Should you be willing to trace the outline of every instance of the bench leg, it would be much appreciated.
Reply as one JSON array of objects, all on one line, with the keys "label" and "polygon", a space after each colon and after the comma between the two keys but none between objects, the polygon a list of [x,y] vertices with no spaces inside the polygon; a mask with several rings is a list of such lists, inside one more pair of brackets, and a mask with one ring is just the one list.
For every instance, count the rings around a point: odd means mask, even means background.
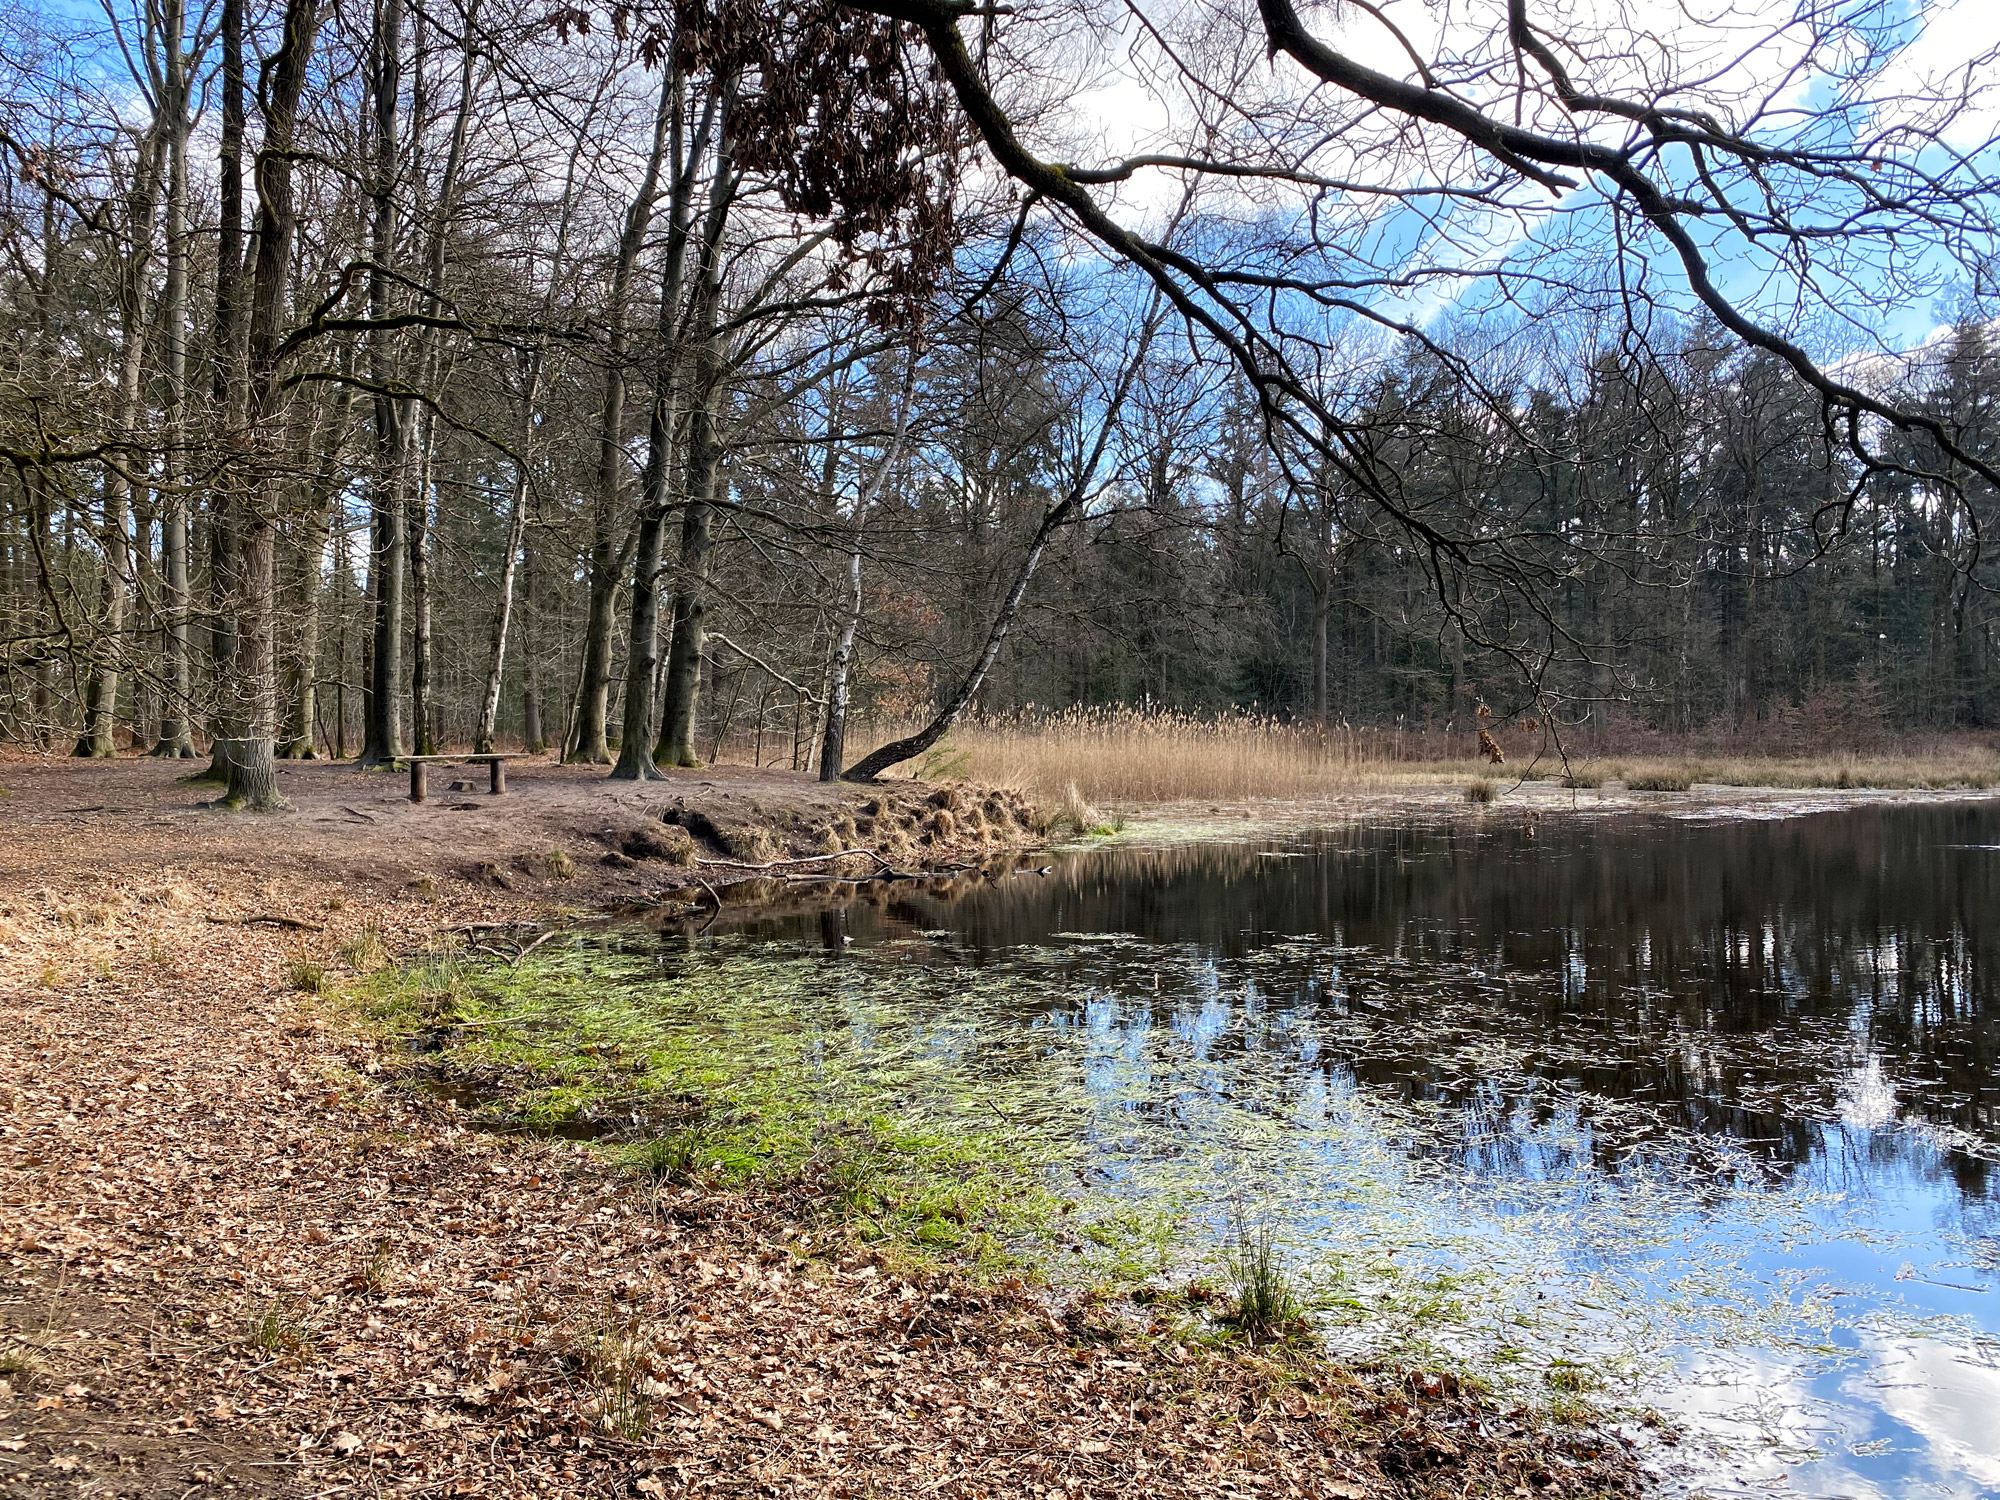
[{"label": "bench leg", "polygon": [[504,762],[496,759],[489,763],[490,767],[490,794],[496,796],[506,794]]},{"label": "bench leg", "polygon": [[427,792],[427,763],[414,760],[410,764],[410,784],[409,799],[414,803],[420,803],[426,800]]}]

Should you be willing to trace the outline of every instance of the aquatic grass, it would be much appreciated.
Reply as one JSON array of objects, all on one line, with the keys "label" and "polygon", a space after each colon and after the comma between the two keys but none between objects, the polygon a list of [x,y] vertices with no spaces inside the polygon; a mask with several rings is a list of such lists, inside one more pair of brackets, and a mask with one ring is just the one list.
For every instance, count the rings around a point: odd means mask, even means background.
[{"label": "aquatic grass", "polygon": [[[1008,1258],[1002,1247],[1050,1216],[1056,1201],[1043,1180],[1057,1136],[1020,1123],[1005,1090],[953,1081],[947,1056],[924,1047],[854,1049],[834,998],[800,1005],[795,963],[694,964],[670,984],[651,957],[597,948],[538,953],[517,969],[447,959],[377,976],[355,999],[369,1016],[408,1023],[435,1014],[446,998],[463,1031],[448,1057],[451,1067],[508,1079],[507,1106],[522,1122],[550,1127],[608,1111],[671,1122],[655,1136],[615,1148],[620,1160],[642,1178],[700,1177],[726,1184],[780,1186],[799,1193],[801,1206],[870,1245],[899,1245],[998,1266]],[[894,999],[880,996],[871,1003],[886,1022]]]},{"label": "aquatic grass", "polygon": [[1304,1311],[1278,1249],[1273,1227],[1267,1222],[1252,1229],[1238,1211],[1234,1252],[1228,1267],[1235,1289],[1229,1319],[1254,1346],[1290,1338],[1305,1325]]}]

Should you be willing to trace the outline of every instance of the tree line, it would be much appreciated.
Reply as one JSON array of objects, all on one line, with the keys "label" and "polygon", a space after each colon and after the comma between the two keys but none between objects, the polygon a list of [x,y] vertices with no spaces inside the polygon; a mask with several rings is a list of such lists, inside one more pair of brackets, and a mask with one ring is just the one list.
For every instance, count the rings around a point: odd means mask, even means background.
[{"label": "tree line", "polygon": [[[1678,735],[1777,723],[1812,699],[1899,726],[1986,728],[2000,709],[1987,536],[1996,480],[1986,288],[1992,149],[1953,134],[1984,103],[1974,73],[1888,89],[1893,48],[1844,62],[1805,119],[1719,99],[1698,36],[1680,41],[1684,82],[1636,86],[1632,36],[1611,24],[1551,41],[1516,0],[1494,31],[1432,37],[1405,79],[1361,65],[1275,0],[1232,19],[1077,6],[1142,38],[1195,101],[1171,117],[1177,146],[1090,168],[1057,162],[1066,58],[1035,27],[982,6],[699,0],[597,11],[494,0],[147,0],[89,30],[30,13],[4,22],[0,195],[0,739],[80,755],[211,756],[235,803],[270,803],[278,756],[394,757],[516,742],[640,779],[744,745],[764,763],[864,778],[925,754],[967,713],[1107,702],[1470,728],[1476,707],[1575,726],[1627,722]],[[1953,297],[1951,331],[1911,353],[1861,338],[1840,284],[1901,305]],[[1794,327],[1731,280],[1730,234],[1748,274],[1773,252],[1819,300]],[[1445,240],[1502,219],[1534,224],[1534,256],[1445,254]],[[1814,17],[1816,57],[1848,60],[1867,6]],[[1442,280],[1450,306],[1418,317],[1411,296]],[[1495,45],[1520,76],[1492,83]]]}]

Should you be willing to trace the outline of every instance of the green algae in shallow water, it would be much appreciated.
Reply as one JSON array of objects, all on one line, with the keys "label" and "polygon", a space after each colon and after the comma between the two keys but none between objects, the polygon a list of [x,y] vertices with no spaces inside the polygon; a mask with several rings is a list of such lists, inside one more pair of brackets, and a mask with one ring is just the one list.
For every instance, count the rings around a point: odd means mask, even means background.
[{"label": "green algae in shallow water", "polygon": [[1157,1270],[1163,1233],[1129,1205],[1105,1201],[1079,1214],[1077,1194],[1062,1192],[1062,1164],[1077,1153],[1077,1104],[1047,1097],[1029,1076],[967,1066],[980,1038],[954,1014],[950,987],[913,974],[900,984],[799,959],[734,952],[719,961],[662,958],[614,946],[538,952],[518,967],[425,964],[377,982],[366,995],[369,1012],[381,1020],[421,1020],[452,1035],[451,1065],[460,1074],[505,1074],[507,1108],[531,1124],[551,1126],[589,1114],[617,1113],[659,1133],[626,1152],[646,1172],[804,1183],[821,1206],[865,1240],[940,1253],[989,1269],[1073,1261],[1102,1279],[1131,1283]]}]

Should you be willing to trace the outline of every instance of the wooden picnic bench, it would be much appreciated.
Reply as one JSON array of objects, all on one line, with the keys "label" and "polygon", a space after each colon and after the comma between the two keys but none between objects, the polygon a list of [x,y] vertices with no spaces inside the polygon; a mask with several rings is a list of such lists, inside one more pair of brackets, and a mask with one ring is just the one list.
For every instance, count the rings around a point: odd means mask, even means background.
[{"label": "wooden picnic bench", "polygon": [[420,803],[427,798],[427,765],[435,763],[487,763],[490,769],[490,794],[496,796],[506,794],[505,761],[518,758],[530,758],[518,753],[408,755],[396,757],[397,762],[408,764],[410,772],[409,801]]}]

